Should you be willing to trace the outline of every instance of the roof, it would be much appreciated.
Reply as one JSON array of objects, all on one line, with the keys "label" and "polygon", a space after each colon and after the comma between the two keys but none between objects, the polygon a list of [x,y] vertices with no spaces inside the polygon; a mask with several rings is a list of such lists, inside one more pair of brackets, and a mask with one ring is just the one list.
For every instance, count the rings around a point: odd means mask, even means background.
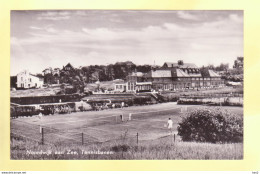
[{"label": "roof", "polygon": [[74,68],[69,62],[65,67],[69,67]]},{"label": "roof", "polygon": [[199,68],[193,63],[185,63],[182,65],[178,65],[178,63],[169,62],[165,62],[164,65],[168,65],[166,66],[170,68],[172,67],[185,68]]},{"label": "roof", "polygon": [[203,76],[199,73],[200,74],[190,74],[190,77],[201,77]]},{"label": "roof", "polygon": [[155,71],[151,71],[151,76],[154,77],[172,77],[171,72],[171,70],[157,70]]},{"label": "roof", "polygon": [[113,84],[118,85],[126,85],[126,83],[124,82],[116,82]]},{"label": "roof", "polygon": [[49,71],[47,70],[52,71],[52,68],[51,69],[50,67],[45,69],[41,72]]},{"label": "roof", "polygon": [[29,73],[29,75],[42,79],[44,78],[42,77],[40,77],[36,75]]},{"label": "roof", "polygon": [[152,85],[152,82],[136,82],[136,85]]},{"label": "roof", "polygon": [[175,74],[176,76],[177,77],[189,77],[189,75],[182,70],[180,69],[176,69],[176,71],[173,71],[173,78]]},{"label": "roof", "polygon": [[221,76],[212,70],[208,70],[210,78],[211,77],[221,77]]},{"label": "roof", "polygon": [[134,76],[141,77],[145,74],[141,72],[131,72],[133,73],[129,76]]}]

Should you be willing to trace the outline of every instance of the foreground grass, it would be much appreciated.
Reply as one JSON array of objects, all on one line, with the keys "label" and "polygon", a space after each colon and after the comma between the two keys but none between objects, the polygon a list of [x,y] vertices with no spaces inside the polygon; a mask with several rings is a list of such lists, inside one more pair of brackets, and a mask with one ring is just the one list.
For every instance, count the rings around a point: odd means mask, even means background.
[{"label": "foreground grass", "polygon": [[[176,159],[180,160],[187,159],[202,159],[200,160],[209,159],[243,159],[243,143],[227,144],[196,143],[194,142],[173,142],[173,136],[168,136],[157,140],[147,141],[142,141],[137,144],[133,139],[124,139],[116,141],[99,144],[91,145],[41,145],[32,141],[19,138],[12,138],[11,145],[11,159],[58,159],[62,160],[73,159],[106,159],[110,160],[115,159]],[[46,152],[49,154],[31,154],[34,152]],[[97,154],[97,152],[108,152],[112,154]],[[88,154],[94,152],[96,154]]]}]

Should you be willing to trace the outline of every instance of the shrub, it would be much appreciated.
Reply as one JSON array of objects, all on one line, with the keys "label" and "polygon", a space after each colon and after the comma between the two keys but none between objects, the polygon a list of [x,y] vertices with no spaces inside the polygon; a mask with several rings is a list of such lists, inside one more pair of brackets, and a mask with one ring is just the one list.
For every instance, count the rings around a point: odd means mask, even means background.
[{"label": "shrub", "polygon": [[130,146],[128,145],[122,144],[124,145],[118,145],[112,146],[111,150],[115,152],[127,152],[130,148]]},{"label": "shrub", "polygon": [[243,142],[243,120],[241,117],[234,115],[227,111],[219,108],[212,108],[204,107],[192,111],[185,116],[179,124],[178,129],[178,135],[180,135],[183,141],[187,141],[208,142],[215,143],[236,142]]}]

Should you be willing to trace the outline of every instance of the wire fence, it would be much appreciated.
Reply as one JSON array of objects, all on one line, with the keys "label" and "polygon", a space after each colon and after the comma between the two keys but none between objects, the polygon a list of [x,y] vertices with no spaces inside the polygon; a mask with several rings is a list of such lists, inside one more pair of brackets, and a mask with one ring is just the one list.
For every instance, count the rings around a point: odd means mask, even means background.
[{"label": "wire fence", "polygon": [[[119,115],[115,115],[91,119],[84,121],[66,122],[60,123],[48,125],[42,125],[30,123],[24,121],[16,120],[11,120],[11,136],[20,137],[34,141],[43,144],[66,145],[71,145],[75,144],[80,145],[86,145],[102,143],[106,143],[114,141],[127,141],[133,143],[134,141],[137,145],[140,140],[140,136],[144,137],[151,133],[150,130],[151,128],[156,134],[156,131],[160,132],[163,127],[158,128],[156,125],[151,126],[147,132],[141,132],[142,128],[136,129],[135,127],[136,121],[140,122],[145,121],[148,119],[160,118],[162,116],[164,117],[170,115],[183,113],[187,112],[191,108],[185,107],[178,108],[174,108],[155,111],[138,112],[134,113],[128,113]],[[103,129],[104,125],[106,125],[107,129]],[[113,131],[109,131],[109,129],[113,129]],[[64,124],[60,127],[59,124]]]}]

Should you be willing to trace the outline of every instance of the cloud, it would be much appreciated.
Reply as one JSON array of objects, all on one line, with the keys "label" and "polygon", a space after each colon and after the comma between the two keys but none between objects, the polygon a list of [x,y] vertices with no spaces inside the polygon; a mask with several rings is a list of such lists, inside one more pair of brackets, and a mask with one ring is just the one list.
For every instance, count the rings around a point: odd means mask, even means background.
[{"label": "cloud", "polygon": [[34,26],[30,26],[29,28],[33,30],[38,30],[45,31],[49,33],[54,33],[59,32],[57,30],[52,27],[50,26],[52,25],[49,25],[43,28]]},{"label": "cloud", "polygon": [[237,23],[242,23],[243,22],[243,18],[242,17],[237,15],[238,14],[230,14],[229,17],[229,19]]},{"label": "cloud", "polygon": [[193,15],[188,12],[184,11],[178,11],[177,14],[178,17],[182,19],[193,20],[199,20],[199,17],[197,15]]},{"label": "cloud", "polygon": [[[25,26],[26,31],[29,35],[24,36],[12,34],[11,40],[12,60],[22,59],[23,61],[13,61],[13,64],[22,64],[26,60],[29,67],[30,62],[37,61],[38,59],[45,60],[41,66],[59,66],[61,62],[70,62],[76,65],[80,65],[112,63],[122,60],[131,60],[136,63],[142,64],[147,63],[152,63],[155,59],[157,64],[161,64],[165,61],[175,61],[175,58],[183,58],[186,62],[199,60],[198,65],[202,64],[207,65],[208,61],[215,63],[223,60],[227,57],[234,57],[243,54],[243,20],[240,14],[231,13],[220,15],[216,20],[216,14],[213,20],[208,20],[197,19],[199,14],[193,15],[193,12],[179,12],[179,18],[176,18],[177,12],[172,13],[175,20],[166,20],[156,23],[145,20],[145,25],[135,25],[136,20],[128,23],[126,16],[121,18],[119,14],[100,21],[100,15],[95,18],[99,13],[95,11],[80,11],[59,13],[58,11],[51,11],[48,13],[38,13],[37,16],[45,20],[55,20],[49,18],[62,18],[69,18],[68,21],[57,22],[55,21],[37,21]],[[118,19],[123,21],[123,24],[118,21],[111,22],[111,19]],[[185,22],[184,18],[191,20],[197,20],[196,22],[191,21]],[[91,20],[96,22],[85,22],[90,20],[89,13],[91,13]],[[77,16],[88,15],[88,18],[82,17]],[[76,21],[73,17],[78,17]],[[207,60],[208,58],[212,58],[212,60]],[[111,12],[106,13],[113,14]],[[95,23],[95,25],[90,24]]]},{"label": "cloud", "polygon": [[51,20],[55,21],[62,20],[66,20],[70,19],[70,16],[63,16],[51,17],[45,16],[47,17],[39,17],[36,19],[41,20]]},{"label": "cloud", "polygon": [[[113,49],[113,44],[116,48],[122,43],[125,45],[124,48],[128,46],[134,47],[142,45],[148,45],[153,46],[151,44],[160,45],[160,42],[168,42],[172,44],[173,42],[181,44],[187,42],[195,42],[199,39],[204,42],[208,42],[215,39],[222,38],[224,42],[228,37],[231,42],[233,37],[241,37],[243,31],[237,29],[241,28],[240,23],[236,22],[237,17],[233,16],[226,19],[210,22],[200,23],[192,26],[192,27],[174,23],[165,23],[160,26],[154,26],[152,25],[138,29],[128,29],[128,30],[116,28],[94,28],[82,27],[81,31],[58,30],[51,26],[44,27],[45,33],[38,33],[36,32],[31,34],[33,37],[21,39],[20,42],[22,44],[26,44],[49,43],[63,45],[69,45],[74,44],[75,46],[93,48],[99,47],[101,48],[103,47],[109,49],[109,48]],[[215,43],[209,43],[213,45]]]},{"label": "cloud", "polygon": [[83,11],[79,10],[81,11],[76,11],[75,14],[77,16],[87,16],[87,11]]},{"label": "cloud", "polygon": [[38,15],[37,19],[40,20],[51,20],[55,21],[62,20],[67,20],[71,18],[71,13],[67,11],[46,11],[48,12],[43,12],[39,14]]},{"label": "cloud", "polygon": [[46,30],[47,32],[52,33],[57,33],[57,30],[51,27],[47,27]]},{"label": "cloud", "polygon": [[33,30],[41,30],[42,28],[34,26],[30,26],[29,28]]}]

